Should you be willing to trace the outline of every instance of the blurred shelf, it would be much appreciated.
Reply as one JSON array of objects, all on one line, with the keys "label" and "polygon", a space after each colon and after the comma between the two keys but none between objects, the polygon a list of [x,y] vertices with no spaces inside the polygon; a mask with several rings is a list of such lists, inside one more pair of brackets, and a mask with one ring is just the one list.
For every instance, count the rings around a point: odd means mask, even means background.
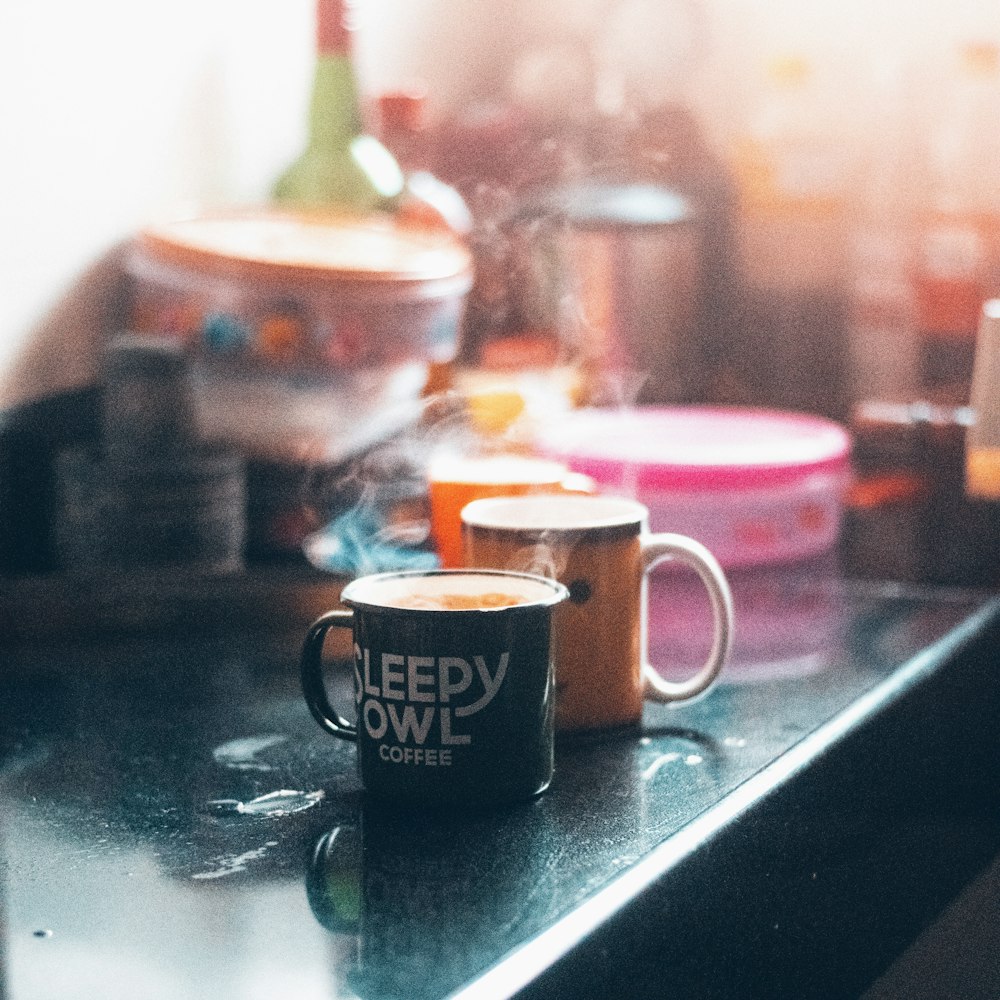
[{"label": "blurred shelf", "polygon": [[56,642],[109,635],[234,628],[302,632],[315,617],[338,604],[341,589],[347,580],[303,565],[263,564],[228,574],[197,574],[182,568],[140,572],[110,572],[86,575],[56,574],[0,579],[0,647],[30,642]]}]

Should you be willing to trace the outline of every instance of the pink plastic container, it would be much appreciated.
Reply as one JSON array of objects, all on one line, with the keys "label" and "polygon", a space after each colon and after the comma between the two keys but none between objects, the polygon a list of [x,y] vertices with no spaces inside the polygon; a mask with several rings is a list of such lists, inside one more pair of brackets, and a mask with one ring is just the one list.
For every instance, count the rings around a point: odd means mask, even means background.
[{"label": "pink plastic container", "polygon": [[705,544],[725,567],[761,565],[801,559],[828,551],[837,541],[842,519],[844,492],[850,477],[851,440],[845,429],[830,420],[802,414],[768,410],[685,406],[681,407],[575,411],[538,434],[536,445],[542,454],[563,460],[572,470],[594,478],[602,492],[633,497],[649,507],[651,530],[684,533]]}]

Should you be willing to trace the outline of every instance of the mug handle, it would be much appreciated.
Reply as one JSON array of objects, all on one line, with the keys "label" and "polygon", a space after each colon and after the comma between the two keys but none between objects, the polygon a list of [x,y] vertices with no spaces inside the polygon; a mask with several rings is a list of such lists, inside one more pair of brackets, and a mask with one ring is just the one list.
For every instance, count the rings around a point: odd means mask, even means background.
[{"label": "mug handle", "polygon": [[301,683],[304,696],[311,713],[316,721],[326,732],[352,742],[357,741],[357,727],[341,717],[329,700],[323,678],[323,647],[327,632],[331,627],[349,628],[353,626],[354,612],[350,610],[333,610],[322,615],[310,626],[302,651],[300,665]]},{"label": "mug handle", "polygon": [[643,696],[649,700],[664,703],[687,700],[707,690],[715,680],[723,666],[731,648],[733,624],[733,604],[729,585],[717,560],[701,543],[682,535],[670,533],[659,533],[642,537],[642,565],[644,578],[658,563],[673,557],[696,571],[710,596],[714,625],[714,642],[707,661],[695,674],[680,683],[664,680],[648,662],[643,662]]}]

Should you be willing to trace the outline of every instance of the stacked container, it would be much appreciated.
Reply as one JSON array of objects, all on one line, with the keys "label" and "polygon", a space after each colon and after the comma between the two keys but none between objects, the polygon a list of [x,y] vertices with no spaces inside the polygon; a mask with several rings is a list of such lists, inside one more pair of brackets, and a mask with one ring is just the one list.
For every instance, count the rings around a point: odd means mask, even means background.
[{"label": "stacked container", "polygon": [[112,341],[105,354],[101,439],[97,445],[65,451],[56,461],[58,499],[55,528],[57,550],[65,569],[76,572],[97,572],[109,569],[180,567],[193,571],[219,573],[238,571],[242,564],[245,523],[245,478],[242,458],[228,446],[201,442],[196,435],[186,361],[177,343],[124,335]]}]

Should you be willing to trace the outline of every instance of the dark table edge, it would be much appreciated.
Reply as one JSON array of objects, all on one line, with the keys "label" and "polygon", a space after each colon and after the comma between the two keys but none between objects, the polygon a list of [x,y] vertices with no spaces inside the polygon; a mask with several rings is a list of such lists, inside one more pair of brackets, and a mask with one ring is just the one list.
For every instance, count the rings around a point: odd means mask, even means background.
[{"label": "dark table edge", "polygon": [[515,949],[481,975],[448,996],[450,1000],[485,1000],[513,997],[574,952],[587,947],[588,940],[610,920],[628,910],[647,891],[726,828],[747,814],[828,752],[830,748],[928,680],[993,621],[1000,620],[1000,598],[995,598],[930,646],[900,666],[893,673],[690,822],[641,859],[540,934]]}]

